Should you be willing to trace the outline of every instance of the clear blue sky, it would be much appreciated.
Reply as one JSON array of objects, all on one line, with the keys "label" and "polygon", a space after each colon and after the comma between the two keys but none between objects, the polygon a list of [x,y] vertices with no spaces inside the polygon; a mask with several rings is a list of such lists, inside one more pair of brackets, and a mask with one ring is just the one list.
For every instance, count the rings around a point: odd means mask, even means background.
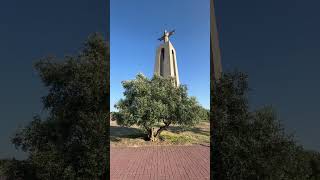
[{"label": "clear blue sky", "polygon": [[210,84],[210,50],[209,52],[210,43],[209,39],[210,33],[209,0],[187,0],[179,1],[165,0],[161,1],[139,0],[111,0],[110,8],[111,8],[110,30],[111,48],[111,70],[110,75],[111,97],[111,110],[115,110],[113,107],[118,100],[123,97],[123,90],[121,81],[135,78],[135,75],[140,72],[150,78],[153,74],[156,48],[161,42],[157,40],[163,33],[164,29],[170,30],[175,29],[176,33],[170,38],[176,50],[178,69],[181,83],[188,86],[190,95],[195,96],[204,107],[209,109],[210,105],[210,94],[209,90]]},{"label": "clear blue sky", "polygon": [[309,1],[297,0],[270,0],[266,1],[248,0],[244,1],[234,0],[230,1],[216,0],[216,6],[217,16],[220,34],[220,40],[222,53],[222,57],[224,70],[231,70],[236,68],[249,74],[249,82],[252,89],[250,96],[252,108],[262,107],[264,105],[273,105],[278,112],[279,117],[284,124],[287,131],[291,132],[295,132],[297,138],[306,148],[320,150],[320,94],[320,73],[319,69],[320,65],[320,13],[319,9],[320,5],[320,1],[313,0]]}]

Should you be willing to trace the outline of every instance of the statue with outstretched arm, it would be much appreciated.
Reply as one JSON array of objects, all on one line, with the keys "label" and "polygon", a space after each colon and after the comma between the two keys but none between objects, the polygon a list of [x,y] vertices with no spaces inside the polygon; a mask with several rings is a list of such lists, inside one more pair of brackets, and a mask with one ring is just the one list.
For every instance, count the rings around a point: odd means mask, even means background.
[{"label": "statue with outstretched arm", "polygon": [[169,37],[175,33],[175,30],[168,32],[165,30],[163,36],[157,40],[162,41],[163,40],[165,42],[169,41]]}]

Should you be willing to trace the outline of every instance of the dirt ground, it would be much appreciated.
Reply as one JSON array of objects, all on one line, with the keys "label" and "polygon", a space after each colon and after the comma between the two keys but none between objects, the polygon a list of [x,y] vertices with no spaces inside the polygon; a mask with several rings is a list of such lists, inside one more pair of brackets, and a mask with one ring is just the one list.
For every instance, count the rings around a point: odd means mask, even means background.
[{"label": "dirt ground", "polygon": [[146,134],[143,130],[136,126],[128,127],[122,127],[117,124],[116,121],[110,121],[110,136],[111,146],[116,147],[134,147],[156,145],[193,145],[197,144],[209,146],[210,144],[210,123],[207,121],[203,121],[194,127],[189,128],[178,126],[172,125],[174,126],[169,126],[168,131],[163,131],[159,140],[155,142],[151,142],[146,140]]}]

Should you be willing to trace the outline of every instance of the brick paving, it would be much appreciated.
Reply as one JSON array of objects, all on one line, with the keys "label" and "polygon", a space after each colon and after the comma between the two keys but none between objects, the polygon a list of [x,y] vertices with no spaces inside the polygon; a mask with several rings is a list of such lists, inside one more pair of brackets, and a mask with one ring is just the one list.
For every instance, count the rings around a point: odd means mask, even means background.
[{"label": "brick paving", "polygon": [[195,145],[193,146],[157,146],[135,147],[111,147],[110,158],[110,179],[113,180],[189,180],[196,180],[209,179],[210,175],[210,148],[206,146]]}]

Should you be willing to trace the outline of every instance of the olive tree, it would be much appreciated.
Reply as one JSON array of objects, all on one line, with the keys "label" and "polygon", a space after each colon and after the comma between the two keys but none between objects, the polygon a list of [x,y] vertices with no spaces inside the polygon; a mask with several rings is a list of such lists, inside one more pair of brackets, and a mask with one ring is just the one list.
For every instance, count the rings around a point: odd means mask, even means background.
[{"label": "olive tree", "polygon": [[[200,121],[204,114],[202,108],[197,101],[195,97],[189,97],[187,93],[187,87],[184,85],[174,86],[173,79],[163,77],[155,75],[153,78],[149,79],[142,74],[138,74],[134,80],[123,81],[122,84],[125,90],[124,95],[124,99],[121,99],[115,106],[118,110],[114,115],[119,125],[126,126],[131,126],[135,124],[143,128],[147,132],[149,140],[154,141],[158,138],[162,131],[167,129],[170,125],[175,124],[187,126],[192,126]],[[159,126],[159,128],[155,127]]]},{"label": "olive tree", "polygon": [[[42,82],[48,90],[48,94],[42,98],[44,109],[47,113],[46,117],[35,116],[33,120],[26,126],[18,130],[12,139],[13,144],[18,148],[28,153],[27,164],[20,166],[15,165],[11,167],[23,167],[30,164],[35,170],[35,176],[31,179],[105,179],[108,175],[108,163],[109,143],[107,139],[109,132],[108,124],[109,114],[108,107],[109,103],[109,74],[108,70],[109,64],[109,43],[105,41],[102,35],[95,33],[90,36],[79,53],[71,56],[66,56],[62,62],[59,58],[53,57],[44,58],[34,64],[35,69],[38,73]],[[27,179],[24,175],[21,179]]]}]

